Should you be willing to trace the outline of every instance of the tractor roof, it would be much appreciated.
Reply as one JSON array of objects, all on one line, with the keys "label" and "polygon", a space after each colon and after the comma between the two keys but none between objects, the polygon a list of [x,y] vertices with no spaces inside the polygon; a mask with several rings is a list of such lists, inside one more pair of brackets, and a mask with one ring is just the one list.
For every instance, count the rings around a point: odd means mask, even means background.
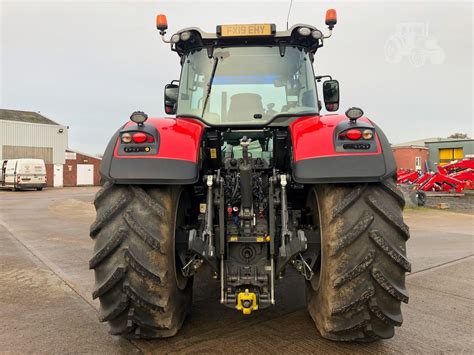
[{"label": "tractor roof", "polygon": [[256,24],[252,25],[218,25],[216,29],[216,33],[207,33],[196,27],[185,28],[179,31],[172,36],[170,41],[172,50],[177,52],[180,57],[191,50],[201,48],[207,48],[211,52],[213,47],[229,46],[280,46],[284,54],[284,48],[288,45],[306,48],[309,52],[314,54],[318,48],[323,46],[323,36],[321,32],[313,26],[304,24],[298,24],[285,31],[276,31],[276,26],[273,24]]}]

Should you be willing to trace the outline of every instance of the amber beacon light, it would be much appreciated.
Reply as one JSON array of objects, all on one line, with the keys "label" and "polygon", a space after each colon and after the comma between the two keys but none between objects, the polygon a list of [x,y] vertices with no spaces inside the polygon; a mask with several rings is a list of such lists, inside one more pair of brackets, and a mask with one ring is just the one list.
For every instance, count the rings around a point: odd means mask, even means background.
[{"label": "amber beacon light", "polygon": [[337,13],[335,9],[328,9],[326,13],[325,22],[331,31],[337,23]]},{"label": "amber beacon light", "polygon": [[156,17],[156,26],[160,33],[164,34],[168,27],[166,15],[162,14],[158,14]]}]

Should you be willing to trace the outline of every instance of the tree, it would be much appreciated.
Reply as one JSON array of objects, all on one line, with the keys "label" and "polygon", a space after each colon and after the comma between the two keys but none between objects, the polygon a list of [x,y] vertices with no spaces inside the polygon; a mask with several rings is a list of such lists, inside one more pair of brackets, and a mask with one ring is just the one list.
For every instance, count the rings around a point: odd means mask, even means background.
[{"label": "tree", "polygon": [[466,133],[455,133],[451,134],[448,138],[455,138],[464,139],[469,138],[468,134]]}]

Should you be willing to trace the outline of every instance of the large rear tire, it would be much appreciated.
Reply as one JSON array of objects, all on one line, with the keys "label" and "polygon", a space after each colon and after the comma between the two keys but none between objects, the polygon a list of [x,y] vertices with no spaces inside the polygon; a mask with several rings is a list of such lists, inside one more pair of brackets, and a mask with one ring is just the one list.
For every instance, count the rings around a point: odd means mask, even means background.
[{"label": "large rear tire", "polygon": [[181,327],[186,316],[190,311],[192,300],[192,280],[184,278],[179,268],[175,251],[176,226],[185,210],[178,205],[184,200],[183,190],[176,186],[154,187],[114,185],[107,181],[97,194],[94,202],[97,212],[97,217],[90,230],[91,237],[95,240],[94,255],[90,261],[90,268],[95,270],[95,284],[92,296],[100,299],[100,309],[99,320],[109,322],[111,334],[135,338],[158,338],[174,336]]},{"label": "large rear tire", "polygon": [[401,302],[408,303],[408,294],[405,287],[405,273],[412,269],[406,258],[405,244],[409,237],[409,229],[403,221],[402,211],[404,206],[403,196],[391,178],[382,183],[354,185],[323,185],[314,187],[310,203],[314,216],[320,222],[322,249],[320,269],[307,284],[307,303],[308,309],[321,335],[328,339],[340,341],[359,341],[364,342],[390,338],[394,335],[394,327],[402,325]]}]

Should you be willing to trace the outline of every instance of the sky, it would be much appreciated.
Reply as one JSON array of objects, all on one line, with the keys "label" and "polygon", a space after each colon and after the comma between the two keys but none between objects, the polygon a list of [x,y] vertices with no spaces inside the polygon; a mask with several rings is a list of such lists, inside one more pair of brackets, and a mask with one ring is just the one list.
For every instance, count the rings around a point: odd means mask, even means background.
[{"label": "sky", "polygon": [[[23,1],[0,1],[0,108],[35,111],[69,127],[69,144],[71,148],[94,155],[102,153],[115,130],[127,120],[134,110],[143,110],[151,117],[164,117],[163,90],[165,84],[179,77],[180,67],[177,54],[170,51],[169,45],[162,43],[155,26],[155,17],[159,12],[167,15],[169,27],[168,36],[182,28],[195,26],[211,33],[217,24],[250,23],[275,23],[278,30],[284,30],[290,1]],[[473,137],[473,3],[448,1],[334,1],[330,2],[294,0],[288,24],[309,23],[325,31],[324,18],[326,9],[335,8],[338,13],[338,22],[332,36],[316,54],[314,65],[316,75],[329,74],[340,82],[341,96],[340,113],[352,106],[361,107],[369,117],[383,129],[391,142],[396,143],[429,137],[445,137],[455,132],[464,132]]]}]

